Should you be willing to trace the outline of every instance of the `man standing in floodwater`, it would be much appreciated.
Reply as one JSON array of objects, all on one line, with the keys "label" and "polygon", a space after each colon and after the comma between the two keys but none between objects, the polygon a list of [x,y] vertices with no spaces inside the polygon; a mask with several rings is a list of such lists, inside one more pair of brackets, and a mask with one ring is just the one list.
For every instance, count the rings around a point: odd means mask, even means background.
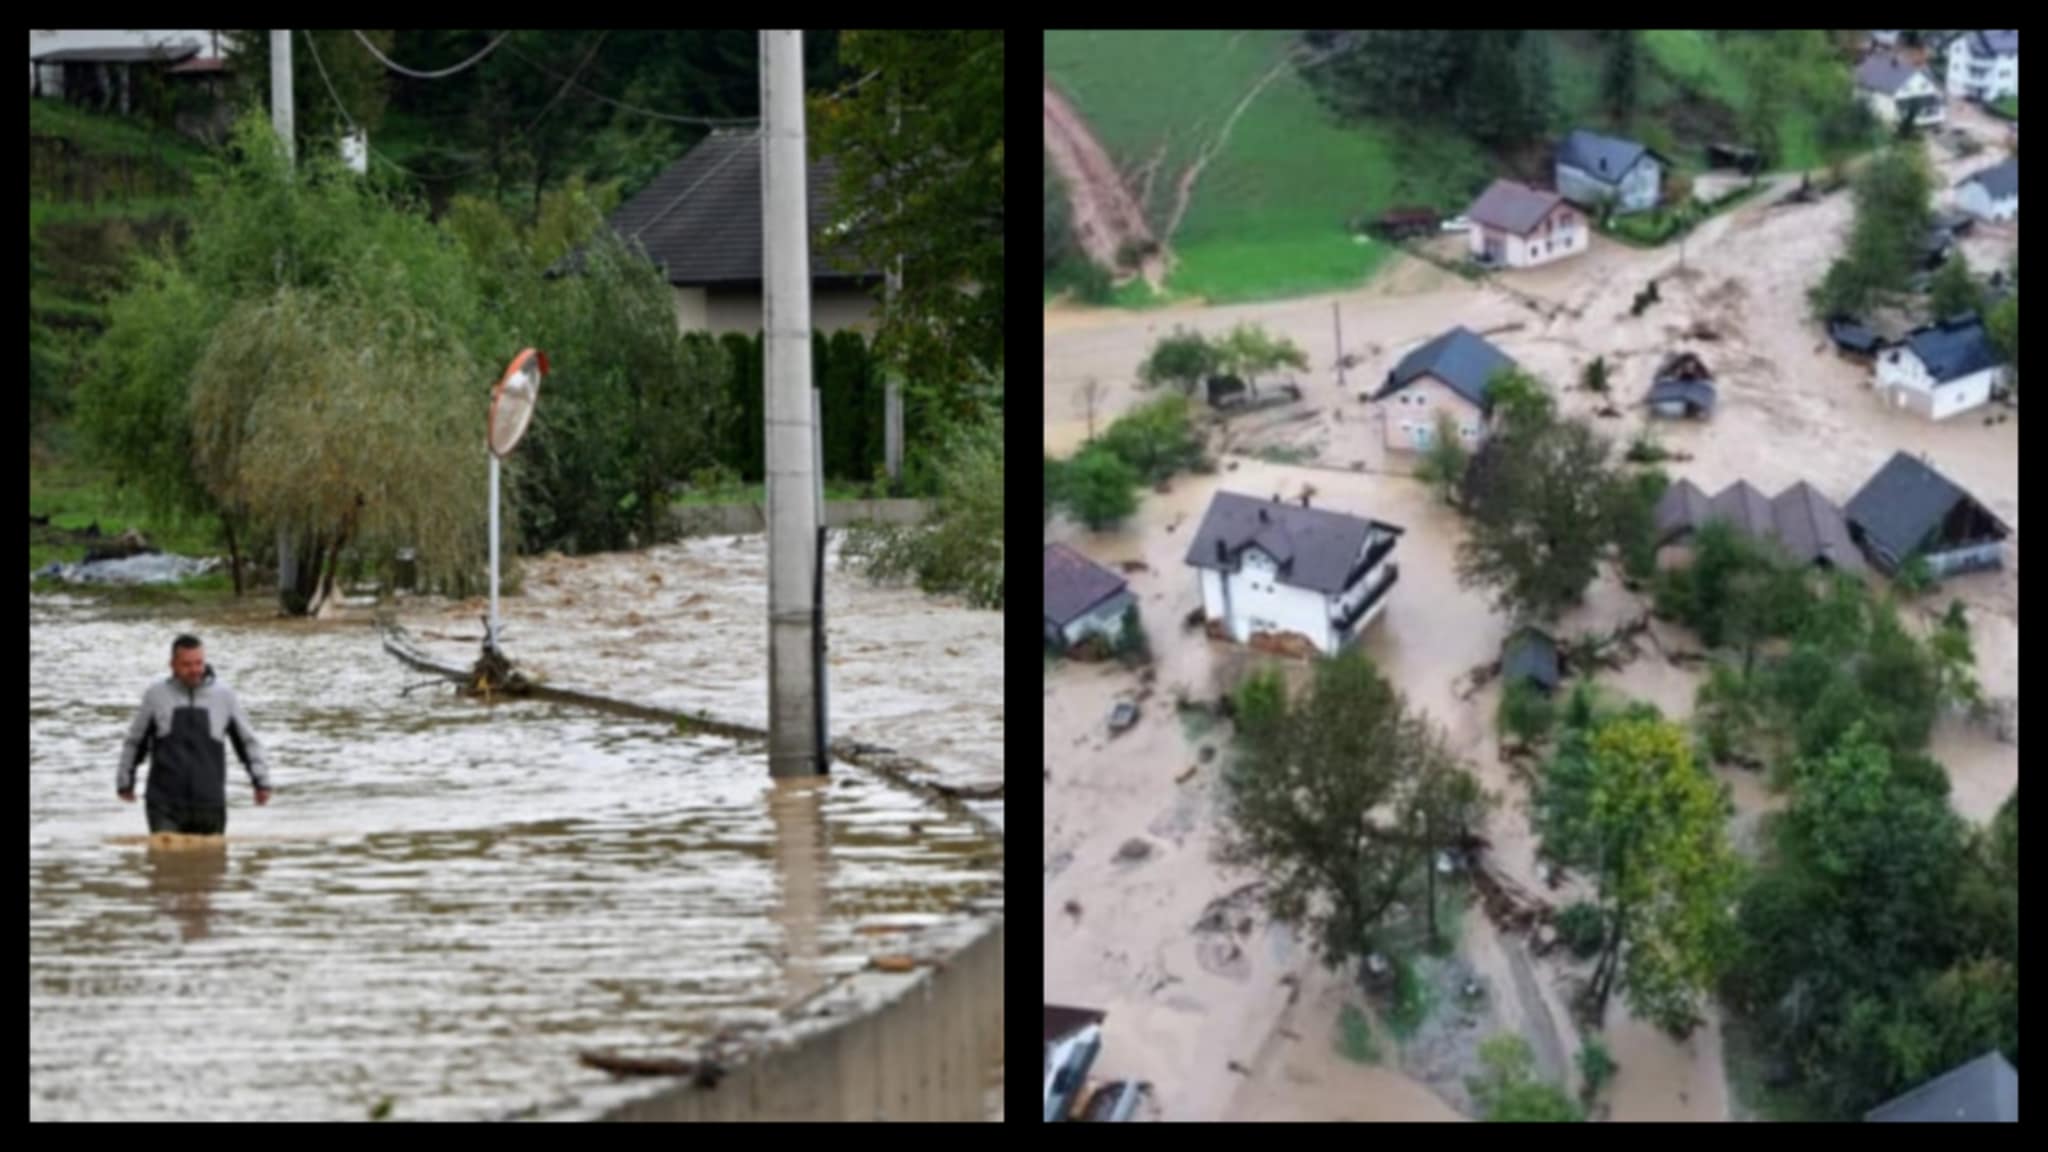
[{"label": "man standing in floodwater", "polygon": [[117,778],[117,793],[124,802],[134,802],[136,772],[145,758],[151,762],[146,807],[150,832],[201,835],[223,835],[226,821],[226,743],[230,741],[250,776],[258,806],[267,804],[271,792],[267,761],[233,691],[218,683],[198,637],[183,634],[173,642],[170,678],[150,686],[127,734]]}]

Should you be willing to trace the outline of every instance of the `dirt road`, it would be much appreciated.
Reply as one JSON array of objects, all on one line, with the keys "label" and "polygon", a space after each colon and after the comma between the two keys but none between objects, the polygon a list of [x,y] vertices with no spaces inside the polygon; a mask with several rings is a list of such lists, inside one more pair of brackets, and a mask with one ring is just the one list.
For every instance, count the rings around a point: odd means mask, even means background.
[{"label": "dirt road", "polygon": [[[1140,208],[1110,157],[1069,102],[1055,89],[1048,77],[1044,85],[1044,148],[1068,194],[1075,236],[1091,262],[1105,268],[1118,269],[1126,252],[1156,244]],[[1146,258],[1139,271],[1154,289],[1163,287],[1167,265],[1163,251]]]}]

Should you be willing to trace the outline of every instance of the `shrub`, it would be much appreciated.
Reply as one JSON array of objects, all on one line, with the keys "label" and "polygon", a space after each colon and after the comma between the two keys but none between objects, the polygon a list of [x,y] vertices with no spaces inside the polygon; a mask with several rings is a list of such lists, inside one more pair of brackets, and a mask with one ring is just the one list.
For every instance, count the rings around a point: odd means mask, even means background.
[{"label": "shrub", "polygon": [[1582,1101],[1589,1106],[1618,1069],[1606,1046],[1597,1036],[1586,1040],[1578,1054],[1577,1061],[1582,1077]]},{"label": "shrub", "polygon": [[1096,443],[1106,451],[1116,456],[1136,471],[1140,484],[1155,484],[1192,465],[1201,458],[1201,443],[1193,426],[1190,405],[1184,397],[1167,394],[1127,413],[1112,423]]},{"label": "shrub", "polygon": [[1138,608],[1135,603],[1127,607],[1122,619],[1115,647],[1117,656],[1127,664],[1136,665],[1151,662],[1151,652],[1147,635],[1143,627]]},{"label": "shrub", "polygon": [[1337,1048],[1342,1055],[1356,1063],[1368,1064],[1377,1063],[1380,1058],[1379,1044],[1371,1031],[1370,1024],[1364,1012],[1354,1005],[1346,1004],[1340,1012]]},{"label": "shrub", "polygon": [[1559,938],[1580,959],[1590,958],[1601,949],[1605,932],[1605,918],[1597,906],[1587,902],[1575,902],[1559,912],[1555,922]]},{"label": "shrub", "polygon": [[1099,443],[1090,446],[1059,470],[1059,501],[1070,515],[1093,530],[1101,530],[1115,525],[1134,513],[1138,504],[1135,491],[1140,479],[1139,473],[1116,454]]},{"label": "shrub", "polygon": [[1552,701],[1536,686],[1524,679],[1516,679],[1507,685],[1502,696],[1497,715],[1498,726],[1504,735],[1511,735],[1523,745],[1534,745],[1547,738],[1555,723],[1556,709]]}]

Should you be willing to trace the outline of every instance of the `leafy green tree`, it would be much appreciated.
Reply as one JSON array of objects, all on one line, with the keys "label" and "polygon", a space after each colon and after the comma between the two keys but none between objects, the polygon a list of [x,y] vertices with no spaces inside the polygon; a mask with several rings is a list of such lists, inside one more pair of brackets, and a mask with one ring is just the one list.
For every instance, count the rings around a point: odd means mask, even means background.
[{"label": "leafy green tree", "polygon": [[1416,471],[1416,475],[1438,493],[1445,503],[1455,505],[1472,455],[1461,438],[1456,422],[1448,412],[1438,412],[1435,433]]},{"label": "leafy green tree", "polygon": [[1149,385],[1156,386],[1170,383],[1180,388],[1184,395],[1192,396],[1203,380],[1221,367],[1224,358],[1215,346],[1199,333],[1176,327],[1169,335],[1160,339],[1139,369],[1140,379]]},{"label": "leafy green tree", "polygon": [[1258,325],[1240,324],[1213,347],[1220,364],[1227,371],[1243,375],[1256,395],[1257,376],[1287,367],[1306,372],[1308,365],[1306,355],[1293,341],[1285,337],[1274,337]]},{"label": "leafy green tree", "polygon": [[1479,1048],[1481,1075],[1467,1079],[1467,1088],[1482,1119],[1492,1122],[1579,1122],[1585,1118],[1579,1108],[1562,1088],[1539,1078],[1528,1042],[1517,1033],[1504,1033],[1487,1039]]},{"label": "leafy green tree", "polygon": [[1275,918],[1305,930],[1330,966],[1362,956],[1370,932],[1430,865],[1435,844],[1450,842],[1460,820],[1471,820],[1484,798],[1438,728],[1409,707],[1366,657],[1352,648],[1316,666],[1313,684],[1293,700],[1272,671],[1256,674],[1239,687],[1236,700],[1238,754],[1226,778],[1227,812],[1222,859],[1266,877],[1266,904]]},{"label": "leafy green tree", "polygon": [[1120,416],[1094,443],[1121,459],[1135,471],[1141,483],[1154,484],[1196,463],[1201,458],[1202,444],[1192,425],[1190,404],[1180,396],[1168,395],[1159,397]]},{"label": "leafy green tree", "polygon": [[974,608],[997,611],[1004,608],[1004,474],[1002,426],[998,420],[979,425],[956,427],[939,466],[939,494],[929,520],[917,526],[867,525],[849,533],[843,552],[844,562],[881,583],[911,578],[924,593],[960,595]]},{"label": "leafy green tree", "polygon": [[1618,120],[1626,120],[1635,110],[1640,91],[1641,49],[1637,34],[1632,29],[1606,32],[1608,50],[1603,72],[1603,95],[1610,113]]},{"label": "leafy green tree", "polygon": [[[2016,392],[2019,377],[2017,343],[2018,336],[2017,313],[2017,291],[2014,295],[1996,307],[1988,318],[1988,330],[1991,337],[2004,356],[2008,364],[2008,381]],[[2015,263],[2014,273],[2016,289],[2017,268]]]},{"label": "leafy green tree", "polygon": [[1930,284],[1930,304],[1937,316],[1948,317],[1980,312],[1983,305],[1983,290],[1971,274],[1961,254],[1952,254],[1936,273]]},{"label": "leafy green tree", "polygon": [[1700,1002],[1728,962],[1733,941],[1729,912],[1741,874],[1724,830],[1728,803],[1714,779],[1694,762],[1685,732],[1653,715],[1637,713],[1595,721],[1591,729],[1568,729],[1536,795],[1538,823],[1547,856],[1592,874],[1606,921],[1605,940],[1586,995],[1590,1018],[1599,1021],[1618,978],[1633,1012],[1680,1036],[1700,1022]]},{"label": "leafy green tree", "polygon": [[1136,490],[1140,478],[1136,470],[1114,453],[1099,446],[1092,445],[1059,469],[1061,503],[1073,517],[1094,530],[1106,529],[1123,521],[1137,510]]}]

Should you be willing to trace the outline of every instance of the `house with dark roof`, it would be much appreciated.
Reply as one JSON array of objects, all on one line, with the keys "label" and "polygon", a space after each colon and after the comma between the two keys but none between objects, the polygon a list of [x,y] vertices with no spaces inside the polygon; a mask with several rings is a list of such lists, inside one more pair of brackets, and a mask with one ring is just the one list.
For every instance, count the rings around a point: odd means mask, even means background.
[{"label": "house with dark roof", "polygon": [[1555,178],[1557,189],[1567,199],[1593,212],[1602,204],[1611,203],[1617,215],[1645,211],[1656,207],[1661,194],[1661,173],[1666,160],[1636,141],[1576,129],[1566,136],[1555,155]]},{"label": "house with dark roof", "polygon": [[1094,634],[1113,642],[1118,638],[1126,611],[1135,603],[1123,578],[1062,544],[1050,544],[1044,550],[1043,638],[1046,644],[1063,652]]},{"label": "house with dark roof", "polygon": [[1473,226],[1469,234],[1472,258],[1490,267],[1528,268],[1585,252],[1590,242],[1590,231],[1584,213],[1554,192],[1541,191],[1510,180],[1495,180],[1465,213]]},{"label": "house with dark roof", "polygon": [[1381,404],[1384,440],[1389,451],[1425,452],[1434,444],[1442,417],[1447,417],[1468,449],[1483,441],[1492,407],[1486,391],[1494,375],[1517,367],[1514,361],[1490,342],[1461,326],[1433,338],[1404,356],[1372,397]]},{"label": "house with dark roof", "polygon": [[[763,326],[762,139],[752,130],[718,130],[710,134],[611,214],[609,224],[630,246],[639,248],[662,270],[673,290],[679,326],[686,331],[753,334]],[[807,202],[813,244],[811,258],[813,327],[826,332],[873,326],[881,273],[860,263],[836,243],[854,223],[839,210],[836,162],[816,159],[809,164]]]},{"label": "house with dark roof", "polygon": [[2017,214],[2017,156],[2011,156],[1998,164],[1968,176],[1956,186],[1955,204],[1960,209],[1979,219],[1991,221],[2005,221],[2015,219]]},{"label": "house with dark roof", "polygon": [[1946,53],[1948,94],[1955,98],[1991,102],[2009,95],[2017,96],[2017,31],[1963,31],[1949,42]]},{"label": "house with dark roof", "polygon": [[1944,97],[1927,70],[1900,53],[1886,51],[1869,54],[1856,68],[1854,78],[1856,93],[1886,125],[1897,125],[1903,118],[1919,126],[1941,123],[1945,118]]},{"label": "house with dark roof", "polygon": [[2002,566],[2004,542],[2013,534],[2010,526],[1921,458],[1900,451],[1851,499],[1846,512],[1851,535],[1880,570],[1894,574],[1913,556],[1923,557],[1936,578]]},{"label": "house with dark roof", "polygon": [[1994,1051],[1958,1067],[1868,1112],[1866,1122],[2017,1122],[2017,1071],[2000,1052]]},{"label": "house with dark roof", "polygon": [[1210,634],[1247,645],[1265,639],[1283,646],[1302,643],[1325,655],[1333,655],[1358,637],[1382,612],[1400,573],[1389,558],[1404,530],[1391,524],[1338,512],[1221,491],[1214,497],[1186,556],[1186,563],[1197,571]]},{"label": "house with dark roof", "polygon": [[1716,388],[1710,371],[1697,355],[1690,353],[1678,353],[1666,359],[1659,368],[1644,402],[1654,415],[1676,418],[1704,418],[1711,415],[1716,402]]},{"label": "house with dark roof", "polygon": [[1745,481],[1738,481],[1711,498],[1689,481],[1681,479],[1668,487],[1653,513],[1660,567],[1675,567],[1691,562],[1691,537],[1710,522],[1724,523],[1741,536],[1774,548],[1796,564],[1855,573],[1866,572],[1866,565],[1850,533],[1842,510],[1804,481],[1790,486],[1771,499]]},{"label": "house with dark roof", "polygon": [[1988,404],[1994,389],[2004,382],[2005,360],[1978,315],[1968,314],[1914,329],[1903,342],[1889,347],[1877,358],[1872,387],[1892,405],[1935,420],[1943,420]]}]

